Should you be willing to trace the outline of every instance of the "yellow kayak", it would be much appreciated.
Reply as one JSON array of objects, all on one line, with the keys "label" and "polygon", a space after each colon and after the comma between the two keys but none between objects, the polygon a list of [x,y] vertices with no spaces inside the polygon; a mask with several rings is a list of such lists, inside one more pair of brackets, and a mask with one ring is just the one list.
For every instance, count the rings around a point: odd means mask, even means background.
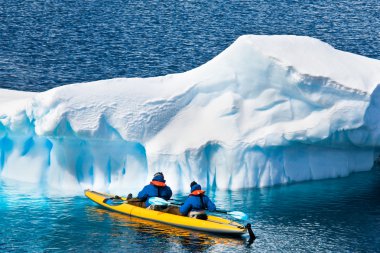
[{"label": "yellow kayak", "polygon": [[[139,207],[127,202],[128,200],[120,202],[114,206],[109,200],[114,196],[89,190],[85,190],[85,195],[90,199],[96,203],[109,209],[125,214],[145,219],[159,222],[183,228],[207,232],[231,235],[241,235],[247,232],[246,228],[244,226],[233,221],[210,215],[209,214],[207,220],[202,220],[174,214],[178,211],[170,210],[170,208],[167,212],[161,211],[157,211]],[[175,208],[179,207],[172,207]]]}]

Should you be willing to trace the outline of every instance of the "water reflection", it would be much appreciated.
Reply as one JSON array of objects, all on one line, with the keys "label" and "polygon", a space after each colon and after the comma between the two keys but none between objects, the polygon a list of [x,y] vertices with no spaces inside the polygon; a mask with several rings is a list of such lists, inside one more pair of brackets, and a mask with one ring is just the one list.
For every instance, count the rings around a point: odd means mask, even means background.
[{"label": "water reflection", "polygon": [[[149,240],[150,238],[160,242],[160,244],[162,251],[168,251],[175,250],[172,248],[180,246],[182,250],[184,249],[190,252],[202,252],[207,250],[214,245],[236,246],[244,244],[244,238],[231,238],[195,231],[188,230],[171,226],[164,224],[138,218],[114,212],[98,207],[89,206],[91,207],[86,208],[87,213],[92,217],[98,220],[101,216],[104,223],[105,219],[111,222],[113,226],[126,229],[125,233],[112,233],[113,236],[129,241],[132,229],[137,234],[136,238],[143,238],[143,240]],[[96,215],[99,218],[95,218]]]}]

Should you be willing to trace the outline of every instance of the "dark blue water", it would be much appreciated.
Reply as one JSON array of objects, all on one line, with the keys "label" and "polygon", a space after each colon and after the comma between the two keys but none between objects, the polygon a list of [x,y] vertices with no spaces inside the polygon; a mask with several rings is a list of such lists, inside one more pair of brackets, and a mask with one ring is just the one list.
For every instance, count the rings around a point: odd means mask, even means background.
[{"label": "dark blue water", "polygon": [[242,34],[290,34],[311,36],[322,40],[339,49],[375,58],[380,59],[380,2],[376,0],[343,1],[325,0],[310,1],[296,0],[290,1],[268,0],[246,1],[184,1],[168,0],[164,1],[98,0],[0,0],[0,87],[20,90],[41,91],[65,84],[121,77],[138,77],[157,76],[189,70],[211,59],[222,51]]},{"label": "dark blue water", "polygon": [[[186,1],[74,0],[0,0],[0,87],[20,90],[41,91],[66,84],[121,77],[146,77],[186,71],[198,66],[213,58],[243,34],[291,34],[311,36],[322,40],[339,49],[374,58],[380,59],[380,4],[379,0],[339,1],[280,1],[276,0],[240,1]],[[0,252],[92,252],[248,252],[380,252],[380,168],[368,172],[358,173],[345,178],[304,183],[278,187],[229,192],[209,193],[220,208],[240,210],[249,214],[258,238],[249,248],[244,239],[226,238],[174,228],[125,216],[104,210],[83,197],[63,197],[40,189],[36,186],[7,181],[0,181]]]},{"label": "dark blue water", "polygon": [[[369,172],[356,173],[346,178],[326,180],[269,188],[227,192],[208,193],[219,208],[244,211],[249,215],[258,239],[249,247],[245,238],[227,238],[191,231],[130,217],[104,209],[84,197],[69,197],[55,196],[34,186],[5,181],[1,181],[0,194],[0,251],[31,252],[178,252],[321,252],[380,252],[380,166]],[[176,195],[179,200],[183,196]]]}]

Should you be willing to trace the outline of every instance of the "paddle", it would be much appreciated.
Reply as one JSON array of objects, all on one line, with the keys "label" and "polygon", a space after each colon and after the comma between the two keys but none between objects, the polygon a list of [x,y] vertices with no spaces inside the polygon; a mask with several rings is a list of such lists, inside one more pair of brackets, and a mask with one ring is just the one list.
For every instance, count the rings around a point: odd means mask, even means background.
[{"label": "paddle", "polygon": [[236,219],[242,220],[244,221],[248,220],[249,217],[248,216],[246,213],[239,211],[232,211],[218,210],[218,209],[214,212],[224,213],[229,215],[235,218]]},{"label": "paddle", "polygon": [[[248,215],[240,211],[232,211],[218,210],[217,208],[216,212],[223,213],[231,216],[236,219],[242,220],[244,221],[248,219]],[[147,201],[152,205],[179,205],[184,204],[176,200],[177,204],[174,204],[161,198],[157,197],[152,197]]]},{"label": "paddle", "polygon": [[159,197],[150,197],[148,201],[150,205],[170,205],[171,203]]}]

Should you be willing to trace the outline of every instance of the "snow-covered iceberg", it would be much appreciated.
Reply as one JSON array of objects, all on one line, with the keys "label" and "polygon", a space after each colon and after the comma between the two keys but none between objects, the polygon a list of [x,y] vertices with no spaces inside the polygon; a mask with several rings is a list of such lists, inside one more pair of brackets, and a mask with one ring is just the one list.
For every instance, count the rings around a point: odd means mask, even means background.
[{"label": "snow-covered iceberg", "polygon": [[267,186],[292,182],[345,176],[352,172],[370,170],[380,150],[380,85],[380,61],[337,50],[325,43],[309,37],[291,36],[257,36],[250,35],[241,37],[222,53],[202,66],[184,73],[150,78],[123,78],[62,86],[42,93],[31,93],[0,90],[0,168],[2,177],[36,183],[61,189],[79,190],[89,188],[123,193],[138,189],[150,180],[154,172],[161,171],[165,174],[168,184],[176,190],[188,191],[188,184],[194,179],[210,189],[232,189]]}]

